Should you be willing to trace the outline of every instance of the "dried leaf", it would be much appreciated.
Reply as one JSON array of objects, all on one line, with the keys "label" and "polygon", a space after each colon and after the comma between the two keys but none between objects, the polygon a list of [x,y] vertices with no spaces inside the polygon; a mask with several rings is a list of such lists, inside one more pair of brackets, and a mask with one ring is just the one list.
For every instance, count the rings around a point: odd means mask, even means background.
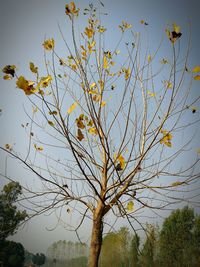
[{"label": "dried leaf", "polygon": [[55,124],[53,121],[48,121],[48,124],[53,127]]},{"label": "dried leaf", "polygon": [[77,138],[80,142],[81,141],[84,139],[84,136],[81,130],[79,128],[77,131]]}]

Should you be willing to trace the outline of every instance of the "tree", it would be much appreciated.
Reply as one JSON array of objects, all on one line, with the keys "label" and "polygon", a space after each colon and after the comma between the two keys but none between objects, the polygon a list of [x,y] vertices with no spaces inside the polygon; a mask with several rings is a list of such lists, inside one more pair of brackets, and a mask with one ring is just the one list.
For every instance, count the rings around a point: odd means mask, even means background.
[{"label": "tree", "polygon": [[140,258],[141,266],[148,267],[154,267],[155,265],[156,251],[157,247],[156,245],[157,241],[156,232],[156,228],[152,225],[149,224],[147,227],[147,237],[145,243],[144,243]]},{"label": "tree", "polygon": [[[31,61],[29,65],[32,78],[26,78],[17,72],[16,65],[8,65],[3,68],[4,80],[16,79],[16,86],[28,99],[32,108],[27,112],[30,122],[22,126],[28,134],[29,141],[27,151],[18,153],[10,143],[0,149],[21,163],[44,185],[34,190],[27,186],[26,199],[36,212],[33,216],[52,210],[58,211],[58,220],[62,221],[60,217],[63,211],[76,216],[79,211],[80,221],[72,228],[77,234],[86,218],[91,219],[92,227],[89,260],[88,267],[97,267],[102,244],[102,236],[107,217],[110,213],[119,218],[126,218],[133,228],[139,227],[145,230],[144,225],[136,215],[145,208],[151,211],[162,210],[183,200],[190,202],[198,201],[187,194],[200,175],[196,167],[199,161],[196,150],[191,156],[189,149],[193,149],[192,144],[193,137],[190,129],[195,130],[198,120],[195,116],[199,99],[191,91],[192,82],[198,82],[200,67],[196,66],[190,71],[188,60],[190,45],[190,37],[186,50],[182,51],[180,47],[182,36],[180,27],[174,23],[171,28],[166,29],[167,35],[163,42],[169,49],[163,56],[161,48],[146,47],[146,42],[128,22],[124,21],[119,25],[119,40],[114,48],[110,48],[105,35],[106,29],[103,25],[103,19],[99,18],[104,5],[100,2],[100,11],[92,4],[82,12],[88,17],[88,23],[79,36],[76,21],[80,11],[72,2],[64,7],[71,24],[73,48],[69,45],[61,29],[60,30],[66,50],[62,55],[58,55],[54,38],[46,39],[44,44],[46,75]],[[179,161],[188,156],[191,160],[182,166]],[[143,27],[148,27],[148,23],[141,21]],[[131,28],[131,34],[127,38],[127,33]],[[120,50],[126,51],[120,55]]]},{"label": "tree", "polygon": [[109,233],[104,237],[100,260],[100,265],[101,267],[112,266],[120,267],[120,266],[124,267],[129,265],[129,260],[130,240],[130,235],[129,231],[126,227],[122,227],[119,231],[115,233],[113,232]]},{"label": "tree", "polygon": [[36,253],[36,255],[33,255],[32,262],[33,260],[33,263],[39,266],[43,265],[45,262],[46,258],[44,254],[42,253],[38,254],[40,253]]},{"label": "tree", "polygon": [[6,185],[3,188],[0,195],[0,241],[2,241],[6,239],[9,235],[13,235],[15,233],[19,226],[21,222],[25,220],[27,218],[27,214],[25,210],[20,212],[14,204],[17,202],[18,198],[22,193],[22,188],[19,183],[15,182],[11,182]]},{"label": "tree", "polygon": [[140,243],[140,238],[137,233],[132,237],[131,244],[130,254],[131,262],[131,267],[139,267],[139,259],[140,253],[139,249]]},{"label": "tree", "polygon": [[194,210],[186,206],[186,207],[181,210],[179,209],[173,212],[169,217],[165,219],[160,235],[160,259],[163,266],[194,266],[192,262],[194,259],[193,251],[194,247],[193,238],[194,216]]},{"label": "tree", "polygon": [[22,267],[24,266],[25,254],[24,248],[22,245],[22,244],[11,241],[2,241],[1,239],[0,244],[0,262],[2,262],[4,267]]}]

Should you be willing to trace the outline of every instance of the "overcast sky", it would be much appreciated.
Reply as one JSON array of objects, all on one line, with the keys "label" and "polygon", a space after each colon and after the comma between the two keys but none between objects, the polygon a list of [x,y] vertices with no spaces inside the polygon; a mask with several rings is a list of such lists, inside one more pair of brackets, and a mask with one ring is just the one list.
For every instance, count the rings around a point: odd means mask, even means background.
[{"label": "overcast sky", "polygon": [[[57,46],[62,51],[63,47],[58,28],[58,22],[66,35],[66,39],[70,42],[71,35],[70,34],[69,21],[65,14],[65,7],[66,1],[60,0],[0,0],[0,68],[8,64],[15,64],[19,68],[21,73],[26,73],[30,61],[37,62],[42,69],[43,55],[42,43],[45,37],[53,38],[58,41]],[[139,23],[142,18],[149,23],[150,37],[155,43],[159,41],[167,24],[175,22],[182,27],[184,36],[184,29],[188,28],[188,22],[191,22],[192,32],[191,61],[190,59],[191,66],[200,65],[200,54],[199,50],[200,36],[199,32],[200,26],[199,12],[200,8],[200,0],[194,0],[104,0],[105,9],[108,14],[105,18],[104,25],[113,29],[110,33],[110,44],[116,36],[116,32],[115,28],[120,24],[122,20],[126,20],[140,31],[143,26]],[[26,122],[26,117],[24,113],[24,104],[26,107],[26,101],[23,93],[16,90],[14,82],[3,81],[1,78],[0,83],[0,107],[2,111],[0,118],[0,144],[10,143],[12,144],[17,143],[18,146],[23,145],[20,124]],[[53,242],[60,239],[75,240],[74,234],[64,231],[62,227],[58,226],[54,231],[49,231],[45,228],[52,228],[56,225],[53,217],[47,217],[43,216],[35,219],[18,232],[14,239],[24,244],[25,248],[33,252],[46,252],[47,247]],[[76,1],[76,5],[82,9],[87,6],[90,1],[83,0]],[[88,235],[86,225],[85,228],[86,232],[82,234],[83,238],[87,241]],[[0,164],[1,168],[3,168],[5,161],[2,156]],[[79,20],[80,25],[86,22],[83,16]],[[23,176],[23,173],[19,171],[18,176]],[[15,173],[17,169],[13,168],[11,172]],[[0,185],[3,185],[3,180],[1,180]],[[196,86],[195,90],[200,89]]]}]

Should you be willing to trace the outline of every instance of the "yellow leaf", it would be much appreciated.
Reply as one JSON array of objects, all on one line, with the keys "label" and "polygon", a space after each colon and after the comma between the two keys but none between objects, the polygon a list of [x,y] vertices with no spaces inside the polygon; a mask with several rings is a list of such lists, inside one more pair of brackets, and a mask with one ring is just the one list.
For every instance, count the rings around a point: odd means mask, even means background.
[{"label": "yellow leaf", "polygon": [[98,102],[101,100],[101,96],[99,95],[95,95],[92,97],[93,101]]},{"label": "yellow leaf", "polygon": [[94,52],[96,51],[92,48],[96,45],[96,41],[91,42],[93,43],[88,42],[88,48],[90,55],[93,51]]},{"label": "yellow leaf", "polygon": [[109,67],[108,62],[106,56],[104,56],[103,59],[103,67],[104,69],[108,69]]},{"label": "yellow leaf", "polygon": [[7,74],[3,76],[3,79],[6,80],[11,80],[12,78],[12,76]]},{"label": "yellow leaf", "polygon": [[70,20],[71,19],[73,15],[78,16],[79,10],[78,8],[77,10],[74,2],[69,3],[71,4],[66,4],[65,7],[65,14],[69,16]]},{"label": "yellow leaf", "polygon": [[92,88],[96,87],[96,83],[95,82],[90,85],[90,89],[94,89]]},{"label": "yellow leaf", "polygon": [[133,201],[129,201],[127,205],[127,209],[130,213],[131,212],[134,210],[134,205]]},{"label": "yellow leaf", "polygon": [[178,186],[179,186],[183,184],[184,182],[177,181],[177,182],[172,183],[171,186],[175,186],[173,187]]},{"label": "yellow leaf", "polygon": [[8,75],[12,75],[10,76],[14,77],[15,73],[16,66],[14,65],[6,65],[2,70],[2,72]]},{"label": "yellow leaf", "polygon": [[78,129],[77,134],[77,138],[80,142],[81,141],[84,139],[84,136],[81,130],[79,129]]},{"label": "yellow leaf", "polygon": [[37,106],[33,106],[32,108],[32,112],[35,113],[38,111],[38,107]]},{"label": "yellow leaf", "polygon": [[106,105],[106,101],[102,101],[101,103],[101,107],[104,107]]},{"label": "yellow leaf", "polygon": [[35,143],[34,145],[34,149],[35,147],[36,151],[43,151],[43,147],[41,146],[37,146]]},{"label": "yellow leaf", "polygon": [[122,26],[126,29],[132,28],[132,25],[124,21],[122,21]]},{"label": "yellow leaf", "polygon": [[115,62],[111,61],[110,60],[110,65],[114,66],[115,64]]},{"label": "yellow leaf", "polygon": [[147,93],[150,97],[155,97],[156,95],[156,93],[153,93],[148,90]]},{"label": "yellow leaf", "polygon": [[10,151],[12,151],[12,146],[9,144],[5,144],[4,148],[5,146],[5,150],[6,149]]},{"label": "yellow leaf", "polygon": [[180,26],[179,26],[175,23],[173,23],[173,28],[174,32],[179,33],[180,33]]},{"label": "yellow leaf", "polygon": [[147,61],[148,59],[148,63],[150,63],[152,59],[150,54],[149,56],[148,54]]},{"label": "yellow leaf", "polygon": [[38,67],[35,66],[33,62],[30,62],[29,65],[31,72],[35,73],[36,75],[38,72]]},{"label": "yellow leaf", "polygon": [[196,106],[192,106],[190,107],[192,111],[192,113],[196,113],[197,109],[198,110]]},{"label": "yellow leaf", "polygon": [[163,137],[160,141],[160,144],[163,144],[169,147],[172,147],[172,142],[171,144],[172,137],[173,137],[171,133],[165,130],[161,130],[162,135],[163,133]]},{"label": "yellow leaf", "polygon": [[172,89],[173,86],[171,82],[169,81],[164,81],[165,87],[168,89]]},{"label": "yellow leaf", "polygon": [[128,69],[124,69],[125,76],[125,80],[128,80],[129,76],[130,78],[131,69],[129,67]]},{"label": "yellow leaf", "polygon": [[196,75],[195,77],[194,75],[194,80],[200,80],[200,75]]},{"label": "yellow leaf", "polygon": [[44,41],[43,45],[45,50],[49,51],[53,49],[54,49],[54,47],[55,43],[53,37],[52,39],[48,39]]},{"label": "yellow leaf", "polygon": [[94,127],[92,127],[88,129],[88,133],[89,133],[93,135],[97,135],[98,133],[97,129]]},{"label": "yellow leaf", "polygon": [[200,72],[200,66],[195,66],[192,71],[192,72],[197,73],[195,72]]},{"label": "yellow leaf", "polygon": [[70,107],[67,112],[69,114],[71,114],[73,110],[77,107],[77,102],[76,102],[74,103],[70,106]]},{"label": "yellow leaf", "polygon": [[69,65],[73,71],[76,71],[77,69],[77,65],[75,64],[69,64]]},{"label": "yellow leaf", "polygon": [[90,28],[86,27],[85,30],[84,34],[85,32],[85,34],[89,39],[93,37],[94,33],[94,29],[92,28]]},{"label": "yellow leaf", "polygon": [[16,82],[17,87],[21,89],[25,92],[26,95],[30,95],[35,93],[38,92],[38,89],[34,87],[34,83],[33,81],[29,81],[27,80],[22,76],[20,76]]},{"label": "yellow leaf", "polygon": [[83,129],[85,128],[85,124],[83,123],[84,115],[85,114],[80,114],[79,118],[76,119],[76,123],[78,128]]},{"label": "yellow leaf", "polygon": [[140,23],[143,24],[146,22],[144,20],[140,20]]},{"label": "yellow leaf", "polygon": [[164,58],[160,61],[162,64],[167,64],[168,62],[168,60]]},{"label": "yellow leaf", "polygon": [[107,29],[102,26],[98,26],[98,32],[102,33],[106,31],[106,30]]},{"label": "yellow leaf", "polygon": [[40,81],[38,85],[40,87],[45,88],[49,85],[52,80],[52,76],[50,75],[49,75],[45,77],[41,77]]},{"label": "yellow leaf", "polygon": [[87,125],[88,126],[90,127],[93,126],[93,121],[90,119]]},{"label": "yellow leaf", "polygon": [[59,113],[55,110],[53,111],[49,111],[49,114],[52,115],[57,115]]},{"label": "yellow leaf", "polygon": [[200,154],[200,147],[198,150],[197,148],[197,153]]},{"label": "yellow leaf", "polygon": [[116,50],[115,53],[116,55],[120,54],[120,50]]},{"label": "yellow leaf", "polygon": [[48,124],[53,127],[55,124],[53,121],[48,121]]}]

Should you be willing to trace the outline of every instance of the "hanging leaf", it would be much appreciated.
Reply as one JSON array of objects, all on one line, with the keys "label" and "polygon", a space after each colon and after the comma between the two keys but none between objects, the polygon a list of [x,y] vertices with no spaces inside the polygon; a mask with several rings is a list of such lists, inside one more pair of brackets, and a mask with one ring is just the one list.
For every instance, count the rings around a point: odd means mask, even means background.
[{"label": "hanging leaf", "polygon": [[147,59],[148,63],[150,63],[152,59],[151,56],[152,55],[148,55]]},{"label": "hanging leaf", "polygon": [[36,151],[43,151],[43,147],[41,146],[37,146],[35,143],[34,145],[34,149],[35,147]]},{"label": "hanging leaf", "polygon": [[193,74],[194,73],[200,72],[200,66],[195,66],[192,70]]},{"label": "hanging leaf", "polygon": [[88,129],[88,133],[89,133],[93,135],[97,135],[98,133],[97,129],[94,127],[92,127]]},{"label": "hanging leaf", "polygon": [[90,27],[88,28],[87,26],[85,29],[85,33],[84,31],[85,34],[89,39],[93,37],[94,33],[94,29]]},{"label": "hanging leaf", "polygon": [[200,75],[196,75],[195,77],[194,75],[194,80],[200,80]]},{"label": "hanging leaf", "polygon": [[131,69],[129,68],[127,69],[123,69],[125,76],[124,75],[125,80],[129,80],[127,79],[129,78],[131,73]]},{"label": "hanging leaf", "polygon": [[184,182],[177,181],[177,182],[172,183],[171,186],[175,186],[173,187],[178,186],[179,186],[183,184]]},{"label": "hanging leaf", "polygon": [[12,78],[13,77],[7,74],[3,76],[3,79],[6,80],[11,80]]},{"label": "hanging leaf", "polygon": [[133,201],[129,201],[127,205],[127,211],[132,212],[134,209],[134,202]]},{"label": "hanging leaf", "polygon": [[84,136],[81,130],[79,128],[77,131],[77,138],[80,142],[81,141],[84,139]]},{"label": "hanging leaf", "polygon": [[38,74],[38,67],[35,66],[33,62],[30,62],[29,65],[31,72],[34,72],[32,73]]},{"label": "hanging leaf", "polygon": [[71,114],[77,106],[77,102],[73,103],[70,107],[67,112],[69,114]]},{"label": "hanging leaf", "polygon": [[16,66],[14,65],[7,65],[3,68],[2,72],[6,74],[11,76],[11,78],[14,77],[15,73]]},{"label": "hanging leaf", "polygon": [[172,147],[172,142],[171,144],[172,137],[173,137],[171,133],[165,130],[161,130],[162,135],[163,133],[163,137],[160,141],[160,144],[163,144],[169,147]]},{"label": "hanging leaf", "polygon": [[53,111],[49,111],[49,114],[52,115],[57,115],[59,113],[55,110]]},{"label": "hanging leaf", "polygon": [[5,146],[5,150],[6,149],[10,151],[12,151],[12,146],[9,144],[5,144],[4,148]]},{"label": "hanging leaf", "polygon": [[109,67],[108,62],[106,56],[104,56],[103,59],[103,67],[104,69],[108,69]]},{"label": "hanging leaf", "polygon": [[53,121],[48,121],[48,124],[53,127],[55,124]]},{"label": "hanging leaf", "polygon": [[52,51],[50,50],[54,49],[54,47],[55,43],[53,38],[51,39],[45,40],[43,44],[44,49],[48,51]]}]

